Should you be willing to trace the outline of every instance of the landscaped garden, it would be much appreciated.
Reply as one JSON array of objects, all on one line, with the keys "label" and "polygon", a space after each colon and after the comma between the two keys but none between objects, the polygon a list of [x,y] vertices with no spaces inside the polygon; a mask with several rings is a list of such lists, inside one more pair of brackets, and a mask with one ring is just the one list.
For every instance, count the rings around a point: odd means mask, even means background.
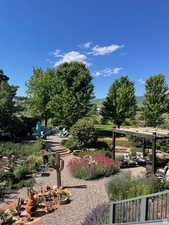
[{"label": "landscaped garden", "polygon": [[[135,94],[134,82],[130,81],[127,76],[123,76],[113,82],[106,98],[102,103],[101,111],[97,112],[96,108],[92,102],[94,86],[89,71],[83,63],[75,62],[61,64],[57,69],[50,69],[44,70],[35,68],[31,77],[27,82],[28,94],[21,105],[16,105],[14,99],[17,88],[8,83],[8,77],[0,70],[0,94],[2,99],[0,107],[0,141],[0,197],[4,198],[14,190],[24,187],[40,186],[39,190],[29,190],[29,199],[19,200],[16,208],[8,214],[17,214],[14,224],[23,217],[28,222],[41,207],[49,211],[57,208],[57,204],[61,202],[61,198],[65,191],[64,186],[70,187],[75,198],[71,206],[76,213],[79,205],[84,206],[80,215],[84,219],[88,212],[87,210],[96,207],[95,215],[102,214],[103,223],[107,222],[107,215],[98,211],[97,204],[100,204],[100,210],[106,211],[108,201],[116,201],[140,196],[154,193],[168,189],[168,181],[164,173],[164,178],[146,175],[146,164],[155,162],[155,155],[150,150],[157,146],[156,168],[165,166],[168,161],[169,144],[166,138],[168,133],[163,134],[164,139],[157,141],[155,146],[147,139],[116,133],[116,150],[112,137],[112,127],[127,128],[135,127],[137,134],[140,126],[150,126],[158,128],[169,128],[167,124],[168,106],[168,87],[162,74],[152,76],[146,80],[146,92],[142,106],[137,105]],[[62,130],[60,137],[54,136],[52,140],[47,140],[49,146],[44,150],[45,141],[39,137],[46,138],[47,124],[57,124],[56,130]],[[44,168],[44,161],[49,161],[48,166],[52,167],[51,176],[37,177],[33,176]],[[40,135],[35,134],[35,126],[41,122],[45,127],[44,131],[40,130]],[[70,150],[63,160],[59,158],[64,147]],[[88,216],[83,225],[93,225],[92,217]],[[156,91],[156,82],[161,84],[161,93]],[[49,222],[51,218],[48,218],[47,224],[56,224],[56,221]],[[55,156],[45,150],[58,152]],[[68,223],[62,217],[63,225]],[[26,207],[29,215],[25,218]],[[81,192],[77,188],[87,188]],[[21,115],[24,108],[26,115]],[[122,172],[130,170],[131,174]],[[153,171],[151,167],[149,172],[155,171],[155,165]],[[58,219],[57,213],[52,215]],[[114,158],[114,148],[117,152]],[[19,216],[18,208],[22,211]],[[162,155],[164,150],[167,156]],[[3,211],[1,217],[6,215]],[[156,95],[156,100],[151,98]],[[146,148],[144,153],[145,142],[146,140]]]},{"label": "landscaped garden", "polygon": [[9,193],[12,189],[16,189],[24,187],[28,187],[32,186],[34,182],[32,176],[31,177],[32,174],[37,172],[40,168],[43,163],[43,159],[44,151],[43,149],[44,145],[43,141],[39,140],[38,140],[33,143],[26,144],[5,142],[0,144],[0,189],[1,187],[0,197],[3,198],[5,197],[5,194]]},{"label": "landscaped garden", "polygon": [[71,173],[74,177],[87,180],[92,179],[98,178],[104,176],[109,176],[118,172],[119,172],[120,168],[120,162],[114,160],[108,157],[107,157],[103,154],[94,153],[92,154],[86,155],[81,158],[79,158],[71,159],[68,164],[68,166],[70,169]]}]

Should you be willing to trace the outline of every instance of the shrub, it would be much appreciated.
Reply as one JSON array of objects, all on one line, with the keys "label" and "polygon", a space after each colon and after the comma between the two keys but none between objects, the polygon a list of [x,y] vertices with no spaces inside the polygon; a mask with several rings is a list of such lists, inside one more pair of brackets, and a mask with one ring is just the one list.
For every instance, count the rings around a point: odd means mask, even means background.
[{"label": "shrub", "polygon": [[75,158],[70,160],[68,164],[68,168],[69,167],[71,172],[74,177],[87,180],[101,177],[102,176],[110,176],[110,175],[118,172],[120,168],[119,162],[111,159],[102,154],[94,153],[96,154],[87,155],[82,158]]},{"label": "shrub", "polygon": [[6,184],[7,184],[5,180],[4,182],[0,182],[0,200],[3,200],[6,196],[6,195],[8,192],[8,188]]},{"label": "shrub", "polygon": [[105,150],[109,149],[109,146],[107,142],[105,141],[97,141],[95,145],[96,148],[101,149],[105,149]]},{"label": "shrub", "polygon": [[61,139],[61,145],[65,146],[65,145],[68,140],[67,139],[63,139],[62,141]]},{"label": "shrub", "polygon": [[8,156],[10,155],[14,155],[19,158],[24,156],[28,156],[32,154],[40,152],[41,148],[42,148],[41,143],[40,144],[38,140],[37,142],[29,144],[18,144],[10,142],[4,143],[0,143],[0,154]]},{"label": "shrub", "polygon": [[[34,127],[36,126],[37,118],[33,118],[24,116],[19,116],[21,117],[15,117],[10,125],[10,133],[14,135],[16,137],[23,137],[28,136],[33,134]],[[19,130],[18,128],[19,126]]]},{"label": "shrub", "polygon": [[31,174],[31,169],[28,167],[18,167],[14,170],[13,174],[14,173],[16,179],[19,181],[22,179],[23,179],[27,176],[25,175]]},{"label": "shrub", "polygon": [[91,146],[95,145],[97,138],[96,134],[96,130],[95,130],[93,121],[90,119],[80,119],[73,125],[70,131],[71,135],[72,135],[73,139],[74,140],[78,143],[78,147],[81,149],[82,149],[89,147],[93,147]]},{"label": "shrub", "polygon": [[25,166],[30,168],[31,172],[33,170],[37,170],[43,163],[42,157],[33,155],[30,155],[24,163]]},{"label": "shrub", "polygon": [[106,151],[103,149],[98,149],[100,150],[94,149],[87,149],[89,150],[84,150],[80,151],[82,150],[75,151],[74,150],[73,155],[81,157],[88,155],[90,155],[96,153],[102,154],[110,158],[112,158],[112,152],[108,151]]},{"label": "shrub", "polygon": [[40,139],[37,140],[38,146],[39,144],[40,149],[44,149],[46,146],[46,141],[40,138]]},{"label": "shrub", "polygon": [[132,144],[134,147],[143,147],[143,138],[135,136],[133,136],[129,135],[128,138],[128,139]]},{"label": "shrub", "polygon": [[116,156],[116,160],[121,161],[125,160],[124,159],[124,155],[118,155],[120,156]]},{"label": "shrub", "polygon": [[107,191],[109,199],[113,201],[115,201],[132,198],[157,192],[162,190],[162,187],[160,183],[159,182],[158,178],[151,176],[147,178],[136,178],[132,177],[130,173],[124,173],[124,174],[117,176],[113,177],[109,183],[106,186]]},{"label": "shrub", "polygon": [[[167,162],[168,164],[169,159],[167,158],[160,158],[157,154],[156,159],[156,166],[158,167],[162,167],[166,166]],[[152,160],[152,154],[149,154],[148,157],[151,162]]]},{"label": "shrub", "polygon": [[162,140],[157,140],[157,148],[160,150],[164,152],[167,152],[168,154],[169,150],[169,140],[167,139],[160,139]]},{"label": "shrub", "polygon": [[13,182],[15,181],[15,177],[13,173],[14,172],[1,172],[0,175],[0,182],[14,183]]},{"label": "shrub", "polygon": [[113,157],[113,153],[109,151],[105,151],[105,156],[111,158]]},{"label": "shrub", "polygon": [[79,148],[79,144],[78,141],[71,137],[72,138],[67,139],[69,140],[63,140],[66,142],[62,142],[63,145],[71,151],[75,150]]},{"label": "shrub", "polygon": [[109,205],[104,203],[103,204],[99,204],[96,208],[92,209],[90,213],[86,216],[82,224],[83,225],[89,225],[104,224],[108,224],[109,222]]},{"label": "shrub", "polygon": [[14,189],[18,189],[24,187],[33,187],[34,183],[35,183],[34,179],[30,179],[26,180],[22,180],[19,182],[12,184],[12,188]]}]

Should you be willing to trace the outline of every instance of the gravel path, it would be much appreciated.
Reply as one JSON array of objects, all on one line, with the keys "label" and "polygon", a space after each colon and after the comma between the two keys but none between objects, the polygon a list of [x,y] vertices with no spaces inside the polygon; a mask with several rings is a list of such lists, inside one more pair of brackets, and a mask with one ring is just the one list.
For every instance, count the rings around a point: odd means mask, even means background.
[{"label": "gravel path", "polygon": [[[108,202],[108,198],[105,189],[105,185],[110,178],[102,178],[97,180],[87,181],[82,180],[75,178],[71,176],[68,169],[67,164],[70,159],[75,157],[70,154],[65,156],[64,155],[65,167],[62,173],[62,186],[66,187],[70,191],[72,195],[70,204],[61,207],[52,213],[46,216],[42,224],[43,225],[80,225],[83,221],[86,215],[94,208],[99,204],[103,203]],[[41,188],[39,187],[44,187],[47,185],[51,186],[56,185],[56,172],[51,169],[49,177],[44,177],[38,176],[35,178],[36,182],[34,186],[36,190]],[[64,148],[60,144],[62,138],[55,136],[48,137],[48,142],[53,150],[60,151]],[[6,203],[18,198],[19,197],[25,197],[27,188],[23,188],[9,197],[11,199],[6,199]],[[144,168],[140,168],[124,169],[124,171],[132,170],[133,175],[138,174],[144,174]],[[4,205],[0,204],[0,207]]]},{"label": "gravel path", "polygon": [[[108,202],[108,198],[106,193],[105,190],[105,183],[111,178],[104,178],[97,180],[90,181],[86,181],[75,178],[74,178],[70,175],[69,170],[67,167],[67,164],[70,159],[75,157],[73,155],[69,155],[64,157],[65,163],[65,167],[62,173],[62,186],[66,186],[69,191],[70,191],[72,195],[71,200],[72,200],[70,204],[66,206],[60,208],[45,218],[43,225],[80,225],[83,220],[88,213],[99,204],[101,203]],[[56,174],[54,170],[49,177],[39,178],[41,181],[42,186],[43,184],[47,184],[47,183],[52,185],[56,184]],[[51,143],[53,141],[59,143],[61,139],[55,136],[51,136],[50,139]],[[52,148],[58,150],[59,150],[59,144]],[[38,180],[37,183],[39,183]]]},{"label": "gravel path", "polygon": [[[105,189],[105,185],[110,178],[104,178],[90,181],[86,181],[75,178],[70,175],[69,170],[66,165],[69,160],[75,156],[70,155],[64,157],[65,163],[65,167],[62,173],[62,185],[67,187],[67,188],[72,194],[72,200],[70,204],[57,210],[49,216],[44,219],[43,225],[80,225],[83,221],[86,215],[94,208],[99,204],[103,203],[108,202],[108,198]],[[52,172],[50,177],[44,178],[39,178],[43,181],[42,185],[47,183],[52,185],[56,183],[56,176],[55,172]],[[124,169],[124,171],[130,171],[134,176],[139,174],[144,176],[145,168],[141,167],[134,168]],[[59,143],[61,139],[55,136],[51,136],[50,139],[51,143],[54,142],[56,143],[55,147],[53,144],[53,149],[59,150],[60,148]],[[87,188],[81,188],[86,187]]]}]

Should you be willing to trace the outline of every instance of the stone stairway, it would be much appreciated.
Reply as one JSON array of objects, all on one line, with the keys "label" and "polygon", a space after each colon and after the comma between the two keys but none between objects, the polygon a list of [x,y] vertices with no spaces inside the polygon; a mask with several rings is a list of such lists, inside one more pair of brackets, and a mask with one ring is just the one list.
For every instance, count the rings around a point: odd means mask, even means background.
[{"label": "stone stairway", "polygon": [[64,157],[71,154],[70,150],[65,148],[61,146],[63,148],[56,149],[55,151],[59,153],[61,157]]},{"label": "stone stairway", "polygon": [[60,154],[61,157],[64,157],[71,154],[70,150],[66,148],[62,145],[61,146],[61,141],[64,139],[56,135],[52,135],[54,136],[49,136],[47,140],[48,146],[48,148],[52,150],[52,152],[56,152]]}]

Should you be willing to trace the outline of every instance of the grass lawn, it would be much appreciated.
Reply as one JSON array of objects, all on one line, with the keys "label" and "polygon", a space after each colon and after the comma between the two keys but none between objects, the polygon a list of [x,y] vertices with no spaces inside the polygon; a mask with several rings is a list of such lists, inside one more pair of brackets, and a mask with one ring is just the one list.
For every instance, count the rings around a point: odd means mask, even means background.
[{"label": "grass lawn", "polygon": [[113,125],[111,124],[101,125],[103,124],[96,124],[95,126],[97,133],[99,137],[112,137],[112,129]]},{"label": "grass lawn", "polygon": [[[131,141],[125,140],[117,140],[116,138],[116,146],[131,147],[133,147],[133,145]],[[99,141],[102,141],[108,144],[111,144],[112,142],[111,138],[109,141],[109,139],[105,140],[107,139],[98,138]]]},{"label": "grass lawn", "polygon": [[[98,137],[99,137],[98,140],[104,142],[108,144],[111,144],[112,142],[112,129],[113,125],[111,124],[101,125],[103,124],[96,124],[95,127],[97,131]],[[131,148],[131,150],[136,150],[140,151],[142,149],[141,147],[137,147],[133,146],[133,145],[132,141],[125,139],[127,140],[120,140],[116,139],[116,146],[120,146],[124,147]]]}]

